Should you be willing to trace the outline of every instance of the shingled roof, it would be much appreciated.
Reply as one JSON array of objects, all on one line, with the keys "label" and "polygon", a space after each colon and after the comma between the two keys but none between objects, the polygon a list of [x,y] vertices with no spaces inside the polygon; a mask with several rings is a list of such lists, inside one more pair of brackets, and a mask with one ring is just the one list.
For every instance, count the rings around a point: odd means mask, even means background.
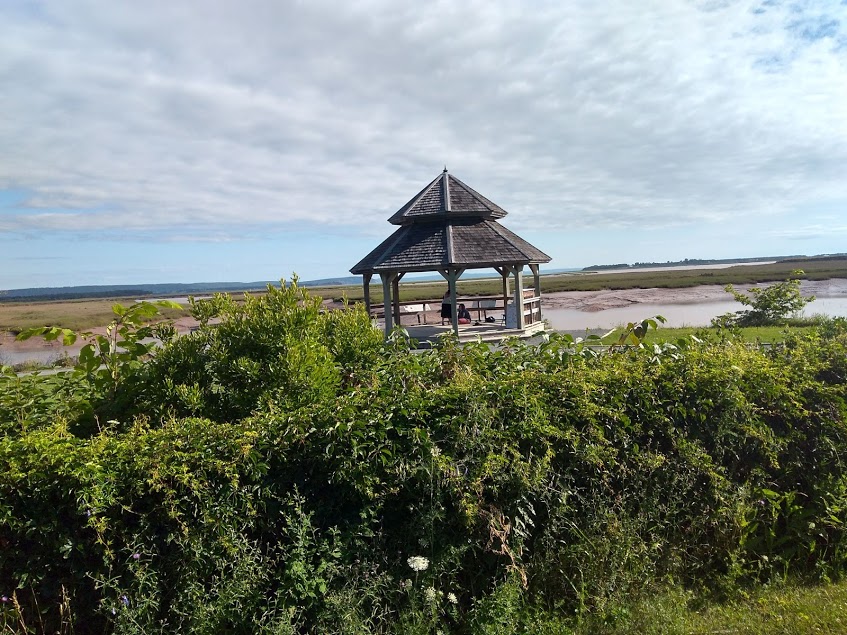
[{"label": "shingled roof", "polygon": [[390,223],[402,226],[350,270],[354,275],[394,271],[432,271],[449,267],[478,268],[495,266],[536,264],[550,262],[550,257],[498,223],[496,219],[506,216],[507,212],[448,173],[447,169],[389,219]]},{"label": "shingled roof", "polygon": [[493,219],[498,219],[506,216],[507,212],[447,172],[446,169],[389,219],[390,224],[403,225],[419,222],[425,222],[447,217],[456,218],[466,216]]}]

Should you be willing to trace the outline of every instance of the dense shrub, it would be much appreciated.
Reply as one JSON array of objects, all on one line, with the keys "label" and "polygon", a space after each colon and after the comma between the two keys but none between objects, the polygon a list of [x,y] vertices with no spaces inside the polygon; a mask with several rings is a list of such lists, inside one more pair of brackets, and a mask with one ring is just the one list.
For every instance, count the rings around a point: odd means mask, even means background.
[{"label": "dense shrub", "polygon": [[0,593],[19,602],[4,604],[3,620],[21,619],[35,630],[57,629],[72,615],[77,632],[467,632],[521,632],[544,615],[614,617],[615,604],[667,580],[708,588],[790,574],[836,577],[844,570],[847,484],[841,458],[847,450],[847,331],[842,323],[767,351],[732,342],[682,342],[676,347],[628,348],[598,356],[562,335],[536,347],[511,342],[498,349],[446,340],[433,351],[415,352],[401,335],[384,344],[362,312],[323,313],[297,288],[287,287],[239,306],[224,298],[214,310],[222,321],[169,344],[133,378],[125,412],[92,434],[77,434],[61,416],[53,425],[9,425],[0,446]]}]

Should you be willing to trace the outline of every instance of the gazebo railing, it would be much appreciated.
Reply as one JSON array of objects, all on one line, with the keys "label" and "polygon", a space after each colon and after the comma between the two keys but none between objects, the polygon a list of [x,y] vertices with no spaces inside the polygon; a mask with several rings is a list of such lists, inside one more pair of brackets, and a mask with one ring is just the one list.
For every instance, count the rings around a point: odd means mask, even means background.
[{"label": "gazebo railing", "polygon": [[[508,297],[509,303],[504,305],[504,297],[493,296],[474,296],[457,298],[457,304],[464,304],[471,314],[476,314],[477,321],[482,321],[491,312],[499,312],[504,315],[508,312],[507,306],[513,306],[513,297]],[[415,315],[419,325],[421,322],[421,315],[425,315],[429,311],[438,311],[441,306],[441,300],[416,300],[398,302],[402,315]],[[524,319],[524,325],[533,324],[542,320],[541,296],[533,295],[524,297],[523,303]],[[384,304],[371,304],[370,315],[375,318],[384,318]],[[502,317],[497,316],[497,322],[502,321]],[[426,317],[422,322],[426,324]]]}]

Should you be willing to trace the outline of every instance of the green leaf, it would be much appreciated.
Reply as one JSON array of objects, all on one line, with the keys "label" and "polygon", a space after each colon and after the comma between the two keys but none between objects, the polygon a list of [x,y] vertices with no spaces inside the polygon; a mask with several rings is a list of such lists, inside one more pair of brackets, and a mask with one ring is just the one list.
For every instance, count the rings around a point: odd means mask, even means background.
[{"label": "green leaf", "polygon": [[180,310],[183,309],[183,306],[176,302],[168,300],[161,300],[156,302],[156,305],[160,306],[164,308],[168,308]]},{"label": "green leaf", "polygon": [[22,341],[27,340],[34,336],[39,336],[45,333],[48,329],[48,327],[31,327],[33,328],[26,329],[20,332],[15,339],[18,341]]}]

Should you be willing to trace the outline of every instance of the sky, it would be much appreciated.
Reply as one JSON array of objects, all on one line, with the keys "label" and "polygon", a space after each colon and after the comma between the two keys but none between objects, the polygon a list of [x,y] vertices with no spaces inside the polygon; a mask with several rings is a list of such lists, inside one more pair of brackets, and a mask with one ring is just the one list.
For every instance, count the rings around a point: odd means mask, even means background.
[{"label": "sky", "polygon": [[305,279],[341,276],[395,229],[386,219],[446,167],[455,176],[510,212],[502,223],[553,257],[550,269],[611,263],[847,252],[847,0],[755,0],[467,1],[360,0],[347,2],[263,0],[214,1],[2,0],[0,18],[0,289],[87,284],[276,280],[296,273]]}]

